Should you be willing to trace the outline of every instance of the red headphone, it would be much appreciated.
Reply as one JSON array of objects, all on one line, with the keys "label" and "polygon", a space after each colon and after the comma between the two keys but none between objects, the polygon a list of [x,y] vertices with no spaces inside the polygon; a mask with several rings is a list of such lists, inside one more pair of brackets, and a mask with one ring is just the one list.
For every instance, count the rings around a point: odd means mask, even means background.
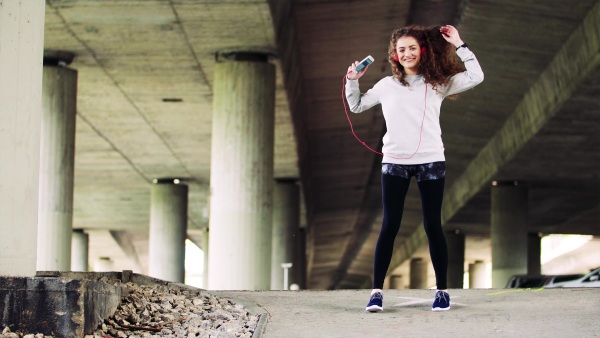
[{"label": "red headphone", "polygon": [[[421,53],[419,54],[424,55],[425,55],[427,51],[427,48],[426,47],[422,47],[421,49]],[[394,60],[395,62],[399,62],[398,54],[395,51],[394,56]]]}]

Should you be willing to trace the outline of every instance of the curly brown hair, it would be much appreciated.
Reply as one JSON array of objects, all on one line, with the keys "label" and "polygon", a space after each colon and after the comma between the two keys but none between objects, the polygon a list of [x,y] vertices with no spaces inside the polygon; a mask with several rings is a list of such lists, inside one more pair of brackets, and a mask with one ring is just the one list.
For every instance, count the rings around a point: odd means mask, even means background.
[{"label": "curly brown hair", "polygon": [[388,52],[388,60],[391,66],[394,77],[398,79],[404,86],[409,86],[405,78],[406,74],[403,67],[399,62],[395,60],[396,52],[396,44],[399,39],[404,36],[410,36],[416,39],[420,48],[425,47],[428,51],[422,56],[418,66],[419,73],[423,75],[425,82],[431,84],[433,88],[437,90],[442,86],[448,84],[450,77],[465,70],[464,66],[457,57],[454,46],[446,41],[443,37],[440,31],[440,26],[425,27],[421,26],[412,25],[395,30],[392,34]]}]

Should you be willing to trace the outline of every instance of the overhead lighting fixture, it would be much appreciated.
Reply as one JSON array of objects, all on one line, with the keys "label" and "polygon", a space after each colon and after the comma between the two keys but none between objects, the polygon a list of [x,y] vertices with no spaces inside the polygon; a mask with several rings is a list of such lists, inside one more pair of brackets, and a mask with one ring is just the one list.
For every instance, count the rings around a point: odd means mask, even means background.
[{"label": "overhead lighting fixture", "polygon": [[162,101],[165,102],[181,102],[184,100],[180,98],[162,98]]},{"label": "overhead lighting fixture", "polygon": [[161,178],[155,178],[152,180],[153,184],[185,184],[186,180],[187,182],[186,178],[167,177],[163,177]]},{"label": "overhead lighting fixture", "polygon": [[512,185],[517,186],[519,185],[519,181],[516,180],[512,181],[499,181],[495,180],[491,182],[492,186],[505,186]]}]

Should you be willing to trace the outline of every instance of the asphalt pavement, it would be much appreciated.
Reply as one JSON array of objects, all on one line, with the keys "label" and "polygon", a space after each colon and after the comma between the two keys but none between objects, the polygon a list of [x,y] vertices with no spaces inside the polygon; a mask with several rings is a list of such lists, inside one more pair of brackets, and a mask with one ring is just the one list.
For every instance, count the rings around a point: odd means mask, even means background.
[{"label": "asphalt pavement", "polygon": [[217,295],[242,303],[252,310],[264,313],[255,337],[267,338],[320,337],[532,337],[600,337],[600,288],[574,288],[570,289],[451,289],[451,310],[442,312],[432,312],[431,307],[435,294],[435,290],[384,290],[384,312],[368,313],[364,310],[369,298],[370,290],[307,291],[208,291]]}]

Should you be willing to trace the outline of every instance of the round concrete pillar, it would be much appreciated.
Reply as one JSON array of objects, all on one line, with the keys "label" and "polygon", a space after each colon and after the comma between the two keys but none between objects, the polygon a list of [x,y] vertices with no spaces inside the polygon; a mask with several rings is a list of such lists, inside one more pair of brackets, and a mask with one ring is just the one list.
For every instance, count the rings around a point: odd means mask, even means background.
[{"label": "round concrete pillar", "polygon": [[304,228],[298,228],[296,231],[296,251],[294,255],[293,269],[292,282],[298,285],[300,289],[306,289],[306,233]]},{"label": "round concrete pillar", "polygon": [[100,257],[95,260],[94,265],[94,272],[109,272],[114,271],[114,262],[108,257]]},{"label": "round concrete pillar", "polygon": [[486,288],[488,284],[487,283],[488,278],[485,263],[479,260],[469,265],[469,289],[475,289]]},{"label": "round concrete pillar", "polygon": [[516,181],[494,181],[492,186],[491,199],[491,234],[492,256],[492,288],[504,288],[507,282],[512,275],[527,273],[527,258],[528,252],[527,245],[528,241],[527,234],[528,223],[527,219],[528,209],[528,192],[525,186]]},{"label": "round concrete pillar", "polygon": [[209,228],[205,228],[205,230],[203,233],[202,239],[202,243],[203,257],[203,288],[207,288],[208,282],[208,276],[209,254]]},{"label": "round concrete pillar", "polygon": [[391,275],[389,278],[389,288],[392,289],[403,289],[405,288],[404,281],[404,277],[401,275]]},{"label": "round concrete pillar", "polygon": [[71,244],[73,213],[73,192],[74,174],[77,74],[75,70],[53,64],[46,64],[43,68],[42,112],[40,154],[40,169],[39,190],[37,271],[71,271]]},{"label": "round concrete pillar", "polygon": [[89,243],[89,239],[88,235],[81,230],[74,230],[72,235],[71,254],[71,271],[81,271],[86,272],[88,271]]},{"label": "round concrete pillar", "polygon": [[274,120],[275,66],[267,62],[266,55],[241,53],[215,65],[213,105],[210,216],[209,279],[208,288],[226,290],[270,290],[271,272],[271,256]]},{"label": "round concrete pillar", "polygon": [[427,280],[427,262],[421,258],[413,258],[410,262],[410,286],[409,284],[410,289],[428,289]]},{"label": "round concrete pillar", "polygon": [[527,239],[528,237],[528,241],[527,248],[528,246],[527,265],[527,273],[530,275],[541,275],[541,235],[538,233],[529,233]]},{"label": "round concrete pillar", "polygon": [[174,184],[172,179],[159,180],[152,185],[151,194],[150,228],[149,241],[149,275],[153,277],[168,281],[183,283],[185,278],[185,243],[187,231],[188,185]]},{"label": "round concrete pillar", "polygon": [[44,35],[45,1],[3,0],[0,6],[0,99],[0,239],[0,275],[21,276],[33,276],[36,272],[39,181],[40,136],[42,83],[42,62]]},{"label": "round concrete pillar", "polygon": [[[280,290],[285,289],[283,285],[284,279],[284,273],[281,263],[294,263],[295,259],[297,230],[299,229],[299,190],[295,180],[279,180],[275,183],[273,195],[273,218],[272,241],[271,272],[271,290]],[[296,269],[302,268],[293,264],[289,271],[290,283],[299,283],[294,278]]]},{"label": "round concrete pillar", "polygon": [[449,231],[445,234],[448,250],[448,262],[447,285],[448,288],[463,288],[464,275],[465,245],[465,238],[464,234],[458,231]]}]

